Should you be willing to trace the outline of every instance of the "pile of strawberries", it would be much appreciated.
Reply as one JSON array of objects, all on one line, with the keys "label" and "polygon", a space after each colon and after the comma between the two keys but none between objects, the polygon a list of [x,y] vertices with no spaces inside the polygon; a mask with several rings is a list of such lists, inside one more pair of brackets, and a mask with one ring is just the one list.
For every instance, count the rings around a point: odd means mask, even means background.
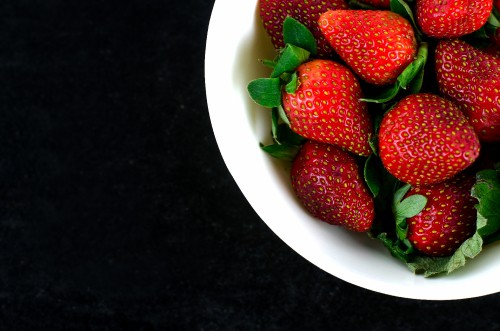
[{"label": "pile of strawberries", "polygon": [[[500,1],[430,0],[357,0],[259,0],[259,11],[262,22],[277,52],[277,58],[262,61],[272,69],[270,76],[249,82],[248,91],[254,102],[271,109],[273,145],[261,146],[268,154],[291,161],[291,186],[309,213],[323,221],[380,239],[393,255],[406,262],[412,270],[432,273],[449,272],[464,264],[449,266],[457,260],[473,257],[481,250],[483,242],[500,239],[500,222],[481,214],[482,209],[493,208],[500,214],[500,200],[485,202],[497,196],[498,172],[495,167],[500,158],[496,151],[500,141],[500,36],[499,17]],[[489,186],[489,190],[478,190],[481,180]],[[489,223],[486,231],[478,226],[480,221]]]}]

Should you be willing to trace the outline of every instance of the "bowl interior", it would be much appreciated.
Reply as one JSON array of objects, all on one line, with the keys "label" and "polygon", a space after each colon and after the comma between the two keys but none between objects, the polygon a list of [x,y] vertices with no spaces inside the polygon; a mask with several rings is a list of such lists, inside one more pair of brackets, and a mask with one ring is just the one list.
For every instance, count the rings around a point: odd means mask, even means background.
[{"label": "bowl interior", "polygon": [[257,106],[247,95],[246,88],[249,81],[255,78],[269,76],[269,71],[258,59],[272,59],[276,54],[260,23],[257,11],[257,0],[217,0],[214,6],[208,31],[205,62],[205,84],[210,117],[215,136],[224,161],[243,194],[263,221],[289,246],[313,264],[334,276],[361,287],[382,293],[406,298],[436,300],[462,299],[490,294],[500,291],[500,283],[496,280],[500,271],[500,259],[495,257],[500,249],[498,244],[491,245],[473,260],[467,262],[466,267],[446,276],[427,279],[413,274],[401,263],[390,255],[380,242],[369,238],[366,234],[351,233],[341,228],[318,221],[307,214],[296,199],[289,183],[289,166],[266,155],[260,150],[259,142],[268,143],[270,139],[270,111]]}]

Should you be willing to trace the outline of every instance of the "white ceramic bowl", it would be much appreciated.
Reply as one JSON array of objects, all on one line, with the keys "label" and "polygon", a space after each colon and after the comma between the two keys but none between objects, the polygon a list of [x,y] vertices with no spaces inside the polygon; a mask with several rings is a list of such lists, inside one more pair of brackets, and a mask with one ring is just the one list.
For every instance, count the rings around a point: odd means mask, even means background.
[{"label": "white ceramic bowl", "polygon": [[461,299],[486,295],[500,291],[500,245],[495,244],[485,249],[478,257],[468,262],[464,268],[444,277],[428,278],[412,274],[407,267],[391,256],[378,240],[369,239],[365,234],[351,233],[339,227],[328,225],[309,216],[296,199],[289,183],[289,175],[285,165],[262,152],[259,147],[259,142],[270,143],[270,111],[257,106],[247,95],[246,88],[249,81],[255,78],[269,76],[269,71],[257,59],[272,59],[275,54],[257,15],[257,0],[216,0],[209,25],[205,58],[205,78],[207,99],[212,126],[220,151],[229,170],[243,194],[263,221],[288,245],[307,260],[332,275],[352,284],[374,291],[404,298],[439,300]]}]

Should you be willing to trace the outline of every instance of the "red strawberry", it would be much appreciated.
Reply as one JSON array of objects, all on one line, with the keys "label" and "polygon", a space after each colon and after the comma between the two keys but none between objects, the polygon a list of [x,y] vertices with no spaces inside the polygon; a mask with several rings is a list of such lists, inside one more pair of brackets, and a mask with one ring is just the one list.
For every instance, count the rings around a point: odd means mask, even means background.
[{"label": "red strawberry", "polygon": [[379,130],[379,145],[380,157],[386,169],[395,177],[414,186],[427,185],[443,181],[452,177],[472,164],[479,154],[480,146],[478,138],[473,129],[459,108],[452,102],[436,95],[423,93],[410,95],[404,98],[393,107],[383,118]]},{"label": "red strawberry", "polygon": [[363,179],[355,157],[351,154],[336,146],[316,142],[308,141],[302,147],[292,164],[291,175],[292,186],[296,195],[311,215],[333,225],[340,225],[350,230],[364,232],[370,230],[374,217],[374,201]]},{"label": "red strawberry", "polygon": [[483,26],[486,22],[492,9],[493,0],[450,0],[446,1],[438,0],[417,0],[416,7],[416,12],[417,22],[423,33],[430,37],[441,38],[450,38],[459,37],[474,32]]},{"label": "red strawberry", "polygon": [[378,8],[389,8],[390,6],[390,0],[357,0],[361,3],[363,3],[371,5]]},{"label": "red strawberry", "polygon": [[436,66],[437,78],[440,91],[460,105],[473,126],[481,141],[489,142],[500,141],[500,58],[494,56],[481,51],[458,39],[440,41],[436,49]]},{"label": "red strawberry", "polygon": [[407,237],[412,244],[414,248],[429,256],[444,256],[451,255],[463,242],[474,234],[476,227],[477,210],[474,207],[477,202],[477,200],[471,196],[471,189],[475,182],[475,177],[461,174],[447,181],[429,186],[413,188],[407,193],[406,197],[416,194],[424,195],[428,198],[426,206],[420,213],[413,217],[407,219],[408,231]]},{"label": "red strawberry", "polygon": [[410,23],[400,15],[389,11],[373,10],[332,10],[322,14],[318,22],[321,30],[334,49],[356,74],[369,83],[379,85],[394,83],[399,74],[415,59],[417,47],[413,29]]},{"label": "red strawberry", "polygon": [[367,156],[372,153],[368,141],[373,132],[372,122],[368,113],[367,104],[359,100],[362,96],[361,87],[353,73],[343,65],[330,60],[317,59],[302,64],[297,68],[298,88],[294,93],[283,92],[282,103],[286,114],[289,120],[291,129],[303,137],[317,141],[337,145],[357,154]]},{"label": "red strawberry", "polygon": [[317,25],[317,20],[322,13],[332,9],[344,9],[349,8],[344,0],[310,0],[305,2],[300,0],[289,0],[285,1],[275,0],[260,0],[259,5],[259,13],[265,29],[269,35],[275,48],[279,49],[284,47],[283,34],[283,24],[286,17],[290,16],[306,26],[313,34],[318,44],[318,55],[322,57],[329,55],[332,51],[331,47],[321,34]]}]

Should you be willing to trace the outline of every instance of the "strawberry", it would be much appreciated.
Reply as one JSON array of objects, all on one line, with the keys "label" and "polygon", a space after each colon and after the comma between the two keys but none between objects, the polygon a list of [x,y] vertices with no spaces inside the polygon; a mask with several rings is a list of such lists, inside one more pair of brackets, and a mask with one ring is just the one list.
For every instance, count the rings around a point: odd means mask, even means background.
[{"label": "strawberry", "polygon": [[356,74],[369,83],[377,85],[384,85],[394,83],[401,72],[415,59],[417,48],[414,32],[410,23],[400,15],[389,11],[375,10],[331,10],[321,15],[318,23],[323,34],[338,54]]},{"label": "strawberry", "polygon": [[440,41],[436,49],[436,69],[438,85],[441,92],[459,105],[469,119],[481,141],[489,142],[500,141],[500,58],[479,50],[459,39]]},{"label": "strawberry", "polygon": [[305,25],[312,32],[316,39],[318,44],[318,56],[325,57],[332,53],[332,49],[319,30],[317,23],[318,18],[322,13],[332,9],[348,9],[347,3],[343,0],[310,0],[305,2],[300,0],[289,0],[285,1],[273,0],[260,0],[259,5],[259,13],[265,29],[270,37],[273,44],[276,49],[280,49],[284,47],[283,30],[283,23],[286,17],[290,16]]},{"label": "strawberry", "polygon": [[357,0],[361,3],[367,4],[378,8],[389,8],[390,6],[390,0]]},{"label": "strawberry", "polygon": [[475,182],[474,176],[461,174],[451,179],[437,184],[424,187],[411,188],[406,197],[417,194],[427,197],[427,203],[423,210],[415,216],[407,219],[408,231],[407,237],[414,248],[426,255],[433,256],[444,256],[451,255],[463,242],[474,234],[476,227],[477,210],[474,207],[478,200],[471,196],[471,189]]},{"label": "strawberry", "polygon": [[369,144],[369,139],[373,132],[372,122],[368,113],[367,104],[359,100],[362,96],[361,87],[354,74],[346,67],[331,60],[316,59],[300,65],[297,69],[297,88],[293,94],[283,91],[282,100],[283,107],[290,124],[290,128],[295,132],[308,139],[337,145],[359,155],[368,156],[372,151]]},{"label": "strawberry", "polygon": [[379,130],[379,154],[385,168],[396,178],[413,186],[428,185],[449,179],[472,164],[479,154],[480,144],[477,136],[472,127],[457,105],[450,101],[433,94],[420,93],[406,96],[391,109],[382,119]]},{"label": "strawberry", "polygon": [[369,230],[374,220],[374,201],[363,179],[356,159],[353,155],[336,146],[311,141],[307,141],[302,147],[293,162],[291,170],[291,181],[294,192],[310,214],[330,224],[342,226],[352,231],[365,232]]},{"label": "strawberry", "polygon": [[486,23],[492,9],[493,4],[492,0],[451,0],[447,1],[435,0],[417,0],[416,5],[416,14],[417,22],[423,33],[430,37],[441,38],[453,38],[463,36],[478,30]]}]

